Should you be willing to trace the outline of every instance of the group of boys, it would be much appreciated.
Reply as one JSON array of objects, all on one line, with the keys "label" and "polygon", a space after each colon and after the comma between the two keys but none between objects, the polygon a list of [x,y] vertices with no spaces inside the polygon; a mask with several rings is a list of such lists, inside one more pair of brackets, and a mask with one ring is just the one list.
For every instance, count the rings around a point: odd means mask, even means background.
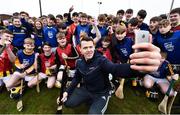
[{"label": "group of boys", "polygon": [[[0,31],[0,83],[1,89],[4,83],[8,90],[10,90],[14,87],[18,86],[22,79],[27,82],[27,87],[32,87],[36,84],[43,79],[47,78],[47,87],[52,88],[56,84],[59,88],[59,81],[62,80],[62,71],[66,68],[64,67],[69,65],[70,69],[75,69],[75,62],[80,56],[83,50],[81,45],[81,41],[88,36],[94,38],[93,41],[96,45],[97,50],[103,53],[105,57],[112,61],[116,63],[130,63],[130,55],[133,54],[133,46],[135,37],[134,30],[140,28],[138,29],[149,31],[153,36],[153,43],[161,49],[161,51],[166,53],[167,55],[166,61],[162,60],[161,63],[162,63],[156,73],[150,73],[145,76],[144,82],[144,86],[149,89],[156,83],[159,84],[163,93],[166,93],[167,89],[169,85],[169,81],[165,80],[168,73],[167,66],[170,62],[170,64],[180,64],[179,60],[180,56],[178,53],[177,49],[180,49],[180,33],[179,29],[180,25],[180,8],[176,8],[171,11],[169,16],[170,20],[159,17],[154,17],[150,19],[150,24],[149,26],[143,22],[147,14],[145,10],[141,10],[137,13],[137,17],[133,18],[132,19],[133,9],[128,9],[125,14],[126,16],[126,21],[123,21],[124,14],[123,10],[119,10],[116,17],[114,16],[109,16],[109,17],[104,14],[98,15],[98,25],[94,19],[89,17],[84,13],[79,14],[80,19],[78,19],[78,14],[74,12],[71,20],[70,15],[74,7],[71,7],[67,15],[67,19],[62,23],[61,20],[61,16],[59,15],[55,18],[53,15],[48,15],[47,20],[47,26],[44,22],[42,33],[43,33],[43,43],[41,47],[42,53],[38,54],[35,49],[35,39],[30,37],[32,33],[33,29],[33,25],[28,22],[25,17],[21,18],[16,16],[13,17],[13,24],[8,27],[9,30],[4,29]],[[74,84],[72,83],[67,91],[68,93],[72,93],[71,91]],[[59,24],[56,23],[56,18],[58,19]],[[22,12],[21,16],[26,13]],[[90,18],[90,22],[88,22],[88,18]],[[83,55],[91,55],[86,53]],[[85,40],[84,40],[84,42],[90,42]],[[85,33],[85,36],[81,35]],[[119,77],[118,75],[113,77]],[[109,96],[109,92],[108,94],[105,96]],[[167,62],[168,64],[163,65]],[[71,73],[75,74],[73,71]],[[59,30],[57,29],[59,26]]]}]

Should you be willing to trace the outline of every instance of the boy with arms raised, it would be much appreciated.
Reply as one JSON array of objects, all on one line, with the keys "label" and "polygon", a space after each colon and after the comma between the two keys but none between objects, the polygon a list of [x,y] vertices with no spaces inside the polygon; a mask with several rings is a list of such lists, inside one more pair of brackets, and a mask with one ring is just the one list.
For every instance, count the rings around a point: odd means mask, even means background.
[{"label": "boy with arms raised", "polygon": [[16,69],[9,81],[7,82],[6,86],[9,88],[11,88],[18,85],[20,81],[20,79],[25,79],[23,80],[28,81],[28,86],[31,87],[32,87],[32,83],[31,83],[33,78],[34,78],[36,64],[37,57],[37,53],[34,52],[34,40],[31,38],[26,38],[24,41],[23,47],[24,45],[24,50],[19,50],[17,53],[15,64]]}]

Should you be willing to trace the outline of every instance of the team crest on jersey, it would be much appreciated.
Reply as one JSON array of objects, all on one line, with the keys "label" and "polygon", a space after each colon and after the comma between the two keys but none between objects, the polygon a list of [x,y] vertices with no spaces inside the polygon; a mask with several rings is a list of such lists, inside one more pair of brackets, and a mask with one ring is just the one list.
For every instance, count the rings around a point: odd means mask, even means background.
[{"label": "team crest on jersey", "polygon": [[29,60],[27,59],[23,59],[23,64],[27,67],[29,64]]},{"label": "team crest on jersey", "polygon": [[50,31],[48,31],[48,36],[49,38],[53,38],[53,33]]},{"label": "team crest on jersey", "polygon": [[21,33],[24,33],[26,31],[22,30],[21,29]]},{"label": "team crest on jersey", "polygon": [[125,49],[127,48],[122,48],[121,51],[124,55],[125,56],[129,55],[128,54],[127,50]]},{"label": "team crest on jersey", "polygon": [[164,46],[167,51],[173,51],[174,50],[174,46],[172,42],[166,42],[168,43],[164,43]]}]

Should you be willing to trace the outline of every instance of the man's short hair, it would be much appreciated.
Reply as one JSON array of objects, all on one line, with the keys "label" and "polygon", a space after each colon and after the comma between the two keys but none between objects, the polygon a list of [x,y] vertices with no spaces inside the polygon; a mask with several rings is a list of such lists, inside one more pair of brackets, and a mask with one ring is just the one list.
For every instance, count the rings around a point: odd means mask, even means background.
[{"label": "man's short hair", "polygon": [[56,28],[66,29],[67,27],[65,23],[63,22],[62,22],[56,26],[58,27]]},{"label": "man's short hair", "polygon": [[19,16],[21,14],[17,12],[15,12],[11,15],[14,16]]},{"label": "man's short hair", "polygon": [[137,15],[140,16],[141,19],[145,19],[145,18],[147,14],[146,10],[142,9],[138,11]]},{"label": "man's short hair", "polygon": [[180,6],[179,8],[175,8],[170,11],[170,14],[178,13],[180,16]]},{"label": "man's short hair", "polygon": [[48,17],[49,19],[54,21],[55,23],[56,21],[56,19],[53,14],[49,14]]},{"label": "man's short hair", "polygon": [[79,16],[82,18],[88,18],[88,17],[86,13],[83,13]]},{"label": "man's short hair", "polygon": [[101,14],[98,16],[98,20],[101,21],[105,21],[106,18],[104,14]]},{"label": "man's short hair", "polygon": [[125,25],[120,25],[116,28],[115,33],[118,34],[124,34],[122,33],[126,32],[127,29]]},{"label": "man's short hair", "polygon": [[77,16],[78,18],[79,14],[76,12],[75,11],[72,15],[73,17]]},{"label": "man's short hair", "polygon": [[128,24],[131,24],[131,26],[137,26],[138,24],[138,20],[135,16],[134,18],[131,18],[128,22]]},{"label": "man's short hair", "polygon": [[166,26],[170,25],[170,21],[168,19],[164,19],[159,22],[159,27],[168,27]]},{"label": "man's short hair", "polygon": [[13,22],[15,19],[19,19],[20,21],[20,17],[18,16],[13,16],[12,19]]},{"label": "man's short hair", "polygon": [[153,22],[157,21],[158,22],[162,20],[162,18],[158,16],[154,16],[156,17],[152,17],[150,20],[150,22],[153,21]]},{"label": "man's short hair", "polygon": [[63,16],[60,14],[56,15],[56,18],[61,18],[59,19],[63,20]]},{"label": "man's short hair", "polygon": [[4,30],[0,30],[0,35],[4,34],[5,33],[12,35],[14,34],[10,31],[6,29],[2,29]]},{"label": "man's short hair", "polygon": [[21,10],[20,15],[23,14],[27,15],[29,18],[29,14],[27,12],[23,11],[22,12]]},{"label": "man's short hair", "polygon": [[90,37],[84,37],[84,38],[80,40],[80,44],[79,44],[81,48],[81,44],[84,40],[85,41],[87,42],[92,41],[94,45],[94,40]]},{"label": "man's short hair", "polygon": [[125,12],[122,8],[121,10],[119,10],[118,9],[117,14],[122,14],[123,16]]},{"label": "man's short hair", "polygon": [[158,17],[161,17],[163,19],[167,19],[167,14],[162,14]]},{"label": "man's short hair", "polygon": [[112,20],[113,25],[114,24],[118,24],[120,21],[121,20],[117,17],[114,17]]},{"label": "man's short hair", "polygon": [[111,42],[111,40],[110,36],[104,36],[102,39],[102,41],[107,42]]},{"label": "man's short hair", "polygon": [[126,12],[126,13],[131,14],[133,13],[133,9],[129,8],[131,9],[127,9]]},{"label": "man's short hair", "polygon": [[33,44],[33,46],[35,42],[33,38],[27,38],[25,39],[24,40],[24,44]]},{"label": "man's short hair", "polygon": [[56,35],[57,40],[59,38],[65,37],[65,33],[61,32],[58,32]]},{"label": "man's short hair", "polygon": [[89,15],[87,16],[88,20],[92,19],[92,17],[93,16]]},{"label": "man's short hair", "polygon": [[44,42],[42,46],[43,47],[46,45],[50,47],[52,47],[50,43],[48,42]]},{"label": "man's short hair", "polygon": [[68,17],[69,14],[68,13],[64,13],[63,16],[64,17]]}]

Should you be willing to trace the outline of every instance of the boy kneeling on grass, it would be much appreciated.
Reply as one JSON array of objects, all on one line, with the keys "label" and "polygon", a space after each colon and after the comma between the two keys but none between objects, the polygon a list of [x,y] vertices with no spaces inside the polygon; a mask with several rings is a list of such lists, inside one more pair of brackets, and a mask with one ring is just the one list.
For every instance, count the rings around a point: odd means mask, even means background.
[{"label": "boy kneeling on grass", "polygon": [[56,64],[55,59],[56,61],[55,55],[52,51],[52,48],[50,44],[48,43],[50,42],[45,42],[42,47],[43,51],[44,52],[40,54],[37,59],[37,69],[38,75],[34,78],[33,78],[32,82],[32,86],[37,85],[37,82],[41,81],[42,79],[46,79],[47,77],[47,87],[49,88],[53,88],[54,84],[55,86],[56,76]]}]

